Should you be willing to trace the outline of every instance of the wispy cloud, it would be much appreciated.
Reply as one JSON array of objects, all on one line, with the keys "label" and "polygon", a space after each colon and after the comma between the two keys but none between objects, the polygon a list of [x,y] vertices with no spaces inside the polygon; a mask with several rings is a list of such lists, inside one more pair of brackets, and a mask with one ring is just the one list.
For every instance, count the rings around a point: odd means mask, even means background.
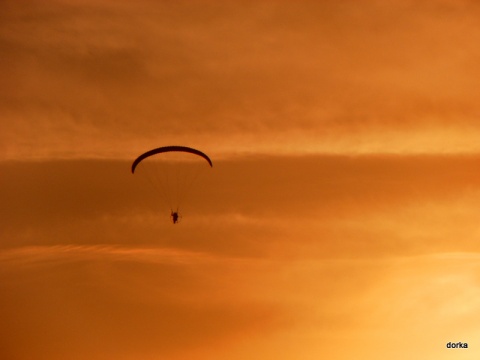
[{"label": "wispy cloud", "polygon": [[3,49],[1,72],[4,83],[0,98],[3,128],[1,142],[2,159],[35,158],[129,158],[136,152],[165,143],[190,143],[220,155],[249,152],[278,153],[478,153],[478,110],[475,79],[480,31],[475,20],[479,10],[473,2],[455,3],[440,1],[429,3],[389,2],[388,6],[375,2],[332,4],[325,2],[234,4],[196,4],[156,2],[116,3],[54,2],[26,7],[2,1],[2,25],[0,29],[0,45]]},{"label": "wispy cloud", "polygon": [[[260,330],[272,331],[283,317],[281,307],[239,293],[231,283],[232,277],[237,280],[237,284],[245,282],[235,263],[217,262],[202,255],[162,249],[127,248],[107,246],[42,246],[2,251],[0,270],[2,297],[2,324],[0,328],[2,355],[10,353],[22,358],[37,352],[44,358],[60,359],[74,352],[76,356],[94,358],[103,354],[128,358],[153,353],[157,356],[173,356],[194,350],[220,340],[231,341],[246,332],[255,333]],[[212,272],[223,273],[212,282]],[[23,355],[21,349],[24,342],[29,346]]]}]

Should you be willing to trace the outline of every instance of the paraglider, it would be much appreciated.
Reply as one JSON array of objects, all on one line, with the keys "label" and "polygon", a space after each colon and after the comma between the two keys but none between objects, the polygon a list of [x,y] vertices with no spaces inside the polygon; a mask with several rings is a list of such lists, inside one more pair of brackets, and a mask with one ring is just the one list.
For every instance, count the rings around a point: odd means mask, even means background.
[{"label": "paraglider", "polygon": [[178,211],[172,212],[174,211],[171,211],[171,215],[173,223],[174,224],[176,224],[178,222],[179,218],[179,216]]},{"label": "paraglider", "polygon": [[136,158],[131,165],[131,170],[132,174],[141,173],[156,189],[159,196],[167,203],[170,208],[170,214],[173,224],[178,224],[180,217],[179,210],[181,203],[191,189],[193,184],[197,180],[199,173],[214,166],[211,160],[204,152],[193,148],[184,146],[164,146],[147,151]]}]

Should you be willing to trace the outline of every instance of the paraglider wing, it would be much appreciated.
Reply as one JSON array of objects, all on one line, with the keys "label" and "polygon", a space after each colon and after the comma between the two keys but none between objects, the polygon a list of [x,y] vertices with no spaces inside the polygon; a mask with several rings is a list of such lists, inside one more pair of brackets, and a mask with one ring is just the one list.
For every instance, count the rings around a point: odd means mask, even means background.
[{"label": "paraglider wing", "polygon": [[131,170],[132,174],[134,173],[137,166],[141,161],[153,155],[166,152],[182,152],[191,153],[199,156],[205,159],[209,163],[210,167],[213,167],[212,161],[210,159],[206,154],[198,150],[191,148],[183,146],[167,146],[153,149],[144,153],[137,158],[135,160],[132,165]]}]

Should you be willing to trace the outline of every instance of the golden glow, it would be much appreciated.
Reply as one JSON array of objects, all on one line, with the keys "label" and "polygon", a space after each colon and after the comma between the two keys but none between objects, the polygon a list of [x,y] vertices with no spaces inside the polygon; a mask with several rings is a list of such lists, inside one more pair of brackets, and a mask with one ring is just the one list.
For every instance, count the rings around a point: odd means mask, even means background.
[{"label": "golden glow", "polygon": [[[479,285],[480,134],[478,86],[480,29],[478,23],[480,8],[474,1],[270,1],[252,2],[82,1],[72,0],[19,2],[10,0],[0,2],[0,207],[0,359],[238,360],[401,359],[478,359],[480,298]],[[201,148],[215,163],[182,213],[182,222],[172,226],[167,209],[153,189],[129,172],[132,159],[149,148],[175,144]],[[447,342],[467,342],[470,349],[446,349]]]}]

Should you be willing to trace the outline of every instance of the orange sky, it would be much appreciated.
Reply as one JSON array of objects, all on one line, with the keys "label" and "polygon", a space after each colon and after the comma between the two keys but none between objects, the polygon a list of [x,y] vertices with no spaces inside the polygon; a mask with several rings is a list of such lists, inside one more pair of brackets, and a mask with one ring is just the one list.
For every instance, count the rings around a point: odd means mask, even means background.
[{"label": "orange sky", "polygon": [[[478,359],[479,353],[480,294],[479,261],[480,158],[479,83],[480,6],[474,1],[433,0],[429,1],[221,1],[56,1],[0,2],[0,207],[0,359],[117,359],[122,360],[145,359],[280,359]],[[129,172],[132,159],[149,148],[175,143],[196,147],[211,155],[214,165],[190,199],[180,224],[173,226],[157,193]],[[468,342],[470,349],[445,349],[448,341]]]}]

